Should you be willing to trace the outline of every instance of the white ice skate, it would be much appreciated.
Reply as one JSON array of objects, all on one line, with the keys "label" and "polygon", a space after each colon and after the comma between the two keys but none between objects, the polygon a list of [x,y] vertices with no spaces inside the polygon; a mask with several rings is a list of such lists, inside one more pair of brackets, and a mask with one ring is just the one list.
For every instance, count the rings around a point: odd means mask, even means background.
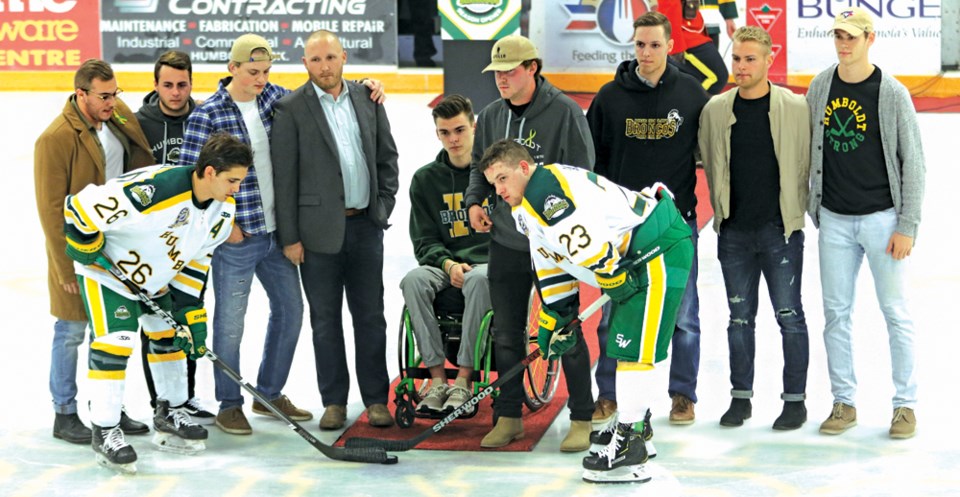
[{"label": "white ice skate", "polygon": [[182,406],[175,408],[171,408],[168,401],[158,399],[154,420],[155,433],[152,441],[158,450],[188,455],[193,455],[205,450],[205,440],[207,436],[207,431],[192,420],[187,410]]},{"label": "white ice skate", "polygon": [[136,462],[137,455],[133,447],[125,442],[124,435],[119,426],[103,428],[92,424],[92,443],[97,463],[107,468],[123,474],[135,474],[137,470]]}]

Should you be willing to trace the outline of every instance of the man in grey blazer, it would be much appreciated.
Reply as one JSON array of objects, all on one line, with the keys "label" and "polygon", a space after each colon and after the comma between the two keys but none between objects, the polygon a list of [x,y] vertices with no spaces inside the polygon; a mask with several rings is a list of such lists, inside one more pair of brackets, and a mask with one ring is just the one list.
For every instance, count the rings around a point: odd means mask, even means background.
[{"label": "man in grey blazer", "polygon": [[302,60],[311,80],[276,103],[271,146],[277,202],[277,230],[286,258],[299,267],[309,306],[319,389],[325,410],[320,422],[320,429],[338,429],[344,427],[350,381],[345,354],[341,316],[344,290],[353,322],[357,379],[371,426],[391,426],[394,421],[386,406],[389,384],[386,366],[386,327],[383,298],[383,232],[395,204],[398,182],[397,153],[385,109],[369,99],[369,91],[364,86],[343,80],[342,75],[347,56],[335,33],[318,30],[307,39]]}]

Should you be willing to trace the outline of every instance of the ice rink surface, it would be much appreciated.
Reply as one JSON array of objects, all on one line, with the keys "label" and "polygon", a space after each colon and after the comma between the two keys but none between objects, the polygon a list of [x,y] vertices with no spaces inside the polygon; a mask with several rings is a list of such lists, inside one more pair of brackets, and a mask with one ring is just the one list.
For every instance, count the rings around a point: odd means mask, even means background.
[{"label": "ice rink surface", "polygon": [[[752,418],[739,428],[721,428],[717,422],[729,403],[726,328],[728,316],[714,233],[708,226],[700,235],[700,286],[702,345],[696,424],[680,427],[668,425],[667,362],[653,372],[658,389],[638,394],[649,398],[659,456],[648,465],[652,483],[599,486],[581,482],[580,454],[561,454],[558,447],[569,423],[566,409],[531,453],[413,451],[399,454],[400,462],[392,467],[330,461],[277,420],[249,414],[253,436],[231,436],[211,426],[207,452],[194,457],[155,452],[147,437],[127,437],[140,455],[137,476],[121,477],[95,464],[92,449],[52,439],[53,413],[47,384],[53,319],[48,313],[45,248],[34,205],[33,141],[63,108],[67,93],[0,93],[0,103],[11,119],[0,134],[7,170],[3,186],[7,217],[0,282],[5,356],[0,362],[3,401],[0,410],[0,496],[209,496],[458,495],[649,495],[758,496],[781,495],[960,495],[960,460],[956,364],[960,335],[954,311],[960,306],[960,261],[952,196],[960,192],[960,163],[954,142],[960,122],[958,114],[924,114],[920,118],[927,161],[925,204],[920,232],[910,260],[911,308],[916,325],[920,394],[917,437],[897,442],[887,438],[893,391],[885,326],[875,299],[869,270],[862,269],[854,318],[856,368],[860,386],[857,402],[859,425],[841,436],[820,436],[817,425],[828,415],[832,404],[822,337],[823,320],[818,269],[817,232],[807,223],[803,295],[811,345],[807,395],[808,423],[800,430],[776,433],[770,428],[781,408],[781,356],[779,335],[763,285],[758,319],[756,384]],[[398,282],[416,264],[407,232],[409,179],[417,168],[433,159],[440,148],[427,105],[435,95],[390,94],[386,103],[400,155],[401,187],[387,234],[384,276],[389,341],[387,355],[391,376],[397,376],[395,328],[403,305]],[[316,422],[323,410],[316,386],[310,328],[306,320],[285,394],[316,417],[303,425],[325,442],[333,444],[340,432],[319,432]],[[255,384],[267,314],[267,301],[262,289],[255,285],[247,315],[240,374]],[[148,422],[152,417],[137,350],[128,368],[125,404],[132,417]],[[197,392],[209,409],[216,411],[211,363],[199,362]],[[81,348],[78,404],[86,407],[86,345]],[[355,384],[348,409],[348,424],[363,411]],[[136,110],[143,94],[126,93],[123,99]]]}]

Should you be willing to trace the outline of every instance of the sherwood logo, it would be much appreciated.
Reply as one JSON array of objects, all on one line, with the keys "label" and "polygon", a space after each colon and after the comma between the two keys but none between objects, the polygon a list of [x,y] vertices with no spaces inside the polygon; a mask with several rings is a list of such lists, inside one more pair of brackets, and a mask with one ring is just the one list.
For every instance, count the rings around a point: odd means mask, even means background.
[{"label": "sherwood logo", "polygon": [[471,407],[474,407],[481,401],[492,393],[494,388],[492,384],[480,392],[475,396],[463,404],[435,425],[432,428],[435,433],[440,431],[444,427],[465,412]]}]

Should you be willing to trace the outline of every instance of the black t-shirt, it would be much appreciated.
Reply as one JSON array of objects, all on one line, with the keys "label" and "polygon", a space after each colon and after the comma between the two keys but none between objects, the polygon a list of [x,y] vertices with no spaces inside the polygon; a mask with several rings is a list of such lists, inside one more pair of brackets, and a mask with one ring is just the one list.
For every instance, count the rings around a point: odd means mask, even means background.
[{"label": "black t-shirt", "polygon": [[893,204],[882,146],[878,114],[879,92],[881,80],[881,69],[875,68],[874,73],[862,82],[850,84],[841,80],[837,71],[834,75],[827,105],[824,110],[823,173],[823,192],[822,205],[833,212],[848,215],[864,215],[891,208]]},{"label": "black t-shirt", "polygon": [[728,227],[735,227],[739,229],[754,229],[772,220],[781,220],[779,201],[780,185],[779,169],[771,133],[769,114],[770,104],[770,93],[760,98],[748,100],[736,95],[733,110],[736,120],[731,130],[730,145],[730,216],[723,222],[721,229]]}]

